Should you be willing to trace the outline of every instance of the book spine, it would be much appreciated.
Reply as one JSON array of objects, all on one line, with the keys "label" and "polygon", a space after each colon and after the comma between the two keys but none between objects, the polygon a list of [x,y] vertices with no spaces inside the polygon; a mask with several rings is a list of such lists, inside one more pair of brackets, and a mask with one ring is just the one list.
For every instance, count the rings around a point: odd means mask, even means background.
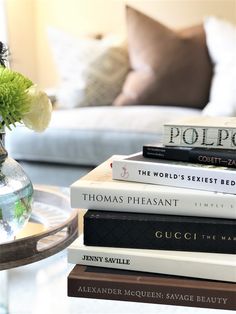
[{"label": "book spine", "polygon": [[164,129],[163,144],[169,146],[177,146],[200,147],[210,148],[227,149],[236,149],[236,128],[230,128],[204,127],[197,127],[189,125],[190,126],[172,125],[164,125]]},{"label": "book spine", "polygon": [[226,220],[185,217],[181,220],[179,216],[135,214],[127,214],[108,212],[88,211],[84,217],[84,244],[91,246],[118,247],[127,248],[156,249],[165,250],[206,252],[236,254],[236,248],[235,243],[236,235],[236,220]]},{"label": "book spine", "polygon": [[168,186],[180,187],[224,193],[236,194],[236,187],[235,172],[229,170],[229,168],[221,170],[215,170],[204,167],[188,166],[173,164],[153,162],[149,162],[129,160],[114,160],[112,164],[112,178],[118,180],[138,182]]},{"label": "book spine", "polygon": [[100,299],[113,300],[148,303],[196,307],[231,310],[236,310],[235,299],[235,293],[231,291],[222,291],[218,289],[210,289],[186,287],[182,286],[170,286],[158,284],[150,284],[136,283],[129,281],[122,281],[120,280],[115,282],[111,280],[109,281],[98,279],[94,280],[90,278],[69,277],[67,285],[68,289],[68,297],[76,297]]},{"label": "book spine", "polygon": [[[209,263],[207,256],[203,256],[200,262],[193,257],[185,260],[181,258],[170,259],[164,255],[160,255],[157,259],[155,255],[155,250],[144,250],[132,249],[120,249],[106,248],[102,252],[99,248],[92,246],[82,246],[78,247],[69,247],[67,251],[68,253],[68,262],[74,264],[119,269],[140,271],[145,272],[180,276],[232,282],[236,282],[236,271],[235,266],[230,263]],[[215,254],[213,253],[201,253],[204,254]]]},{"label": "book spine", "polygon": [[186,189],[178,189],[177,193],[171,192],[167,189],[163,190],[147,189],[131,189],[133,190],[114,188],[108,188],[101,185],[94,184],[85,186],[71,187],[71,206],[75,208],[80,208],[102,210],[124,211],[157,214],[180,215],[187,216],[210,217],[232,219],[236,219],[236,198],[234,195],[218,193],[191,191],[186,191]]},{"label": "book spine", "polygon": [[229,167],[236,168],[236,156],[235,151],[231,150],[226,150],[199,148],[169,147],[149,146],[143,146],[143,156],[147,158],[164,159],[168,160],[183,161],[202,164],[208,164],[218,166]]}]

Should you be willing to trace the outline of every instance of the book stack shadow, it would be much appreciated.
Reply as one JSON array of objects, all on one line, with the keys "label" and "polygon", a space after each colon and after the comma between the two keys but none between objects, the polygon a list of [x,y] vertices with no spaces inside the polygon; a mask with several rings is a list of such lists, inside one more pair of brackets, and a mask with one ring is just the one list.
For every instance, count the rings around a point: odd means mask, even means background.
[{"label": "book stack shadow", "polygon": [[162,304],[221,309],[236,310],[236,148],[236,118],[200,118],[179,121],[164,126],[163,144],[144,145],[142,152],[128,156],[113,156],[80,179],[71,185],[71,207],[86,209],[83,219],[83,227],[78,238],[68,249],[68,262],[76,265],[68,276],[68,296]]}]

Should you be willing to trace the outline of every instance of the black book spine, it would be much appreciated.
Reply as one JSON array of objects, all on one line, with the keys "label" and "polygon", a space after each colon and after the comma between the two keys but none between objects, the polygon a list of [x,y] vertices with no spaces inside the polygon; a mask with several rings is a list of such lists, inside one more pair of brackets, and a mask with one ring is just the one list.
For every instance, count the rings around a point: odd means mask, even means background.
[{"label": "black book spine", "polygon": [[195,163],[206,164],[218,166],[229,167],[236,168],[236,154],[235,150],[223,149],[193,148],[185,147],[170,147],[151,145],[143,145],[143,156],[148,158],[161,159],[190,162]]},{"label": "black book spine", "polygon": [[193,217],[166,215],[112,212],[113,211],[102,211],[88,210],[84,217],[84,244],[90,246],[120,247],[127,248],[156,249],[167,250],[205,252],[234,254],[236,251],[235,240],[236,242],[236,220],[211,218]]}]

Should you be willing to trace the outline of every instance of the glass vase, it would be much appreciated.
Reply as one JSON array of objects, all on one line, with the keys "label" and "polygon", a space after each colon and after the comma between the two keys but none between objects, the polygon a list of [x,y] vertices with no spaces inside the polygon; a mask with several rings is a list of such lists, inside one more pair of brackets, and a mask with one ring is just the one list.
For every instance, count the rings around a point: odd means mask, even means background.
[{"label": "glass vase", "polygon": [[3,142],[3,134],[1,134],[0,143],[0,246],[1,243],[13,240],[15,236],[24,226],[27,223],[30,216],[32,207],[33,187],[31,181],[18,162],[8,156],[7,152],[4,147]]},{"label": "glass vase", "polygon": [[[8,157],[8,154],[4,146],[4,133],[0,131],[0,255],[1,253],[1,244],[5,242],[12,241],[16,235],[25,225],[28,221],[32,210],[33,188],[31,181],[22,168],[14,159]],[[8,314],[8,293],[7,270],[0,271],[0,314]]]}]

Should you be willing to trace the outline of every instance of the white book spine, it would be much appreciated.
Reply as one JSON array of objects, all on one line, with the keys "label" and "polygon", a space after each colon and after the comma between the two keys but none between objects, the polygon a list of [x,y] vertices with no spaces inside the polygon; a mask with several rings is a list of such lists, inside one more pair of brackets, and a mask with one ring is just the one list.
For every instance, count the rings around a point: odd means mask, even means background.
[{"label": "white book spine", "polygon": [[152,162],[129,160],[114,160],[112,166],[112,175],[113,179],[128,181],[138,182],[168,186],[182,187],[186,188],[234,194],[236,194],[236,171],[234,170],[223,169],[215,170],[214,166],[205,166],[200,167],[199,165],[193,166],[186,166],[182,164]]},{"label": "white book spine", "polygon": [[154,250],[128,249],[116,248],[110,248],[90,246],[83,246],[83,237],[79,237],[68,249],[68,261],[69,263],[101,267],[113,268],[164,274],[200,278],[205,279],[236,282],[236,263],[234,255],[227,254],[205,253],[189,252],[175,251],[177,252]]},{"label": "white book spine", "polygon": [[86,183],[81,181],[79,185],[71,186],[71,206],[75,208],[80,208],[102,210],[123,211],[145,213],[191,216],[210,217],[232,219],[236,219],[236,199],[235,195],[193,190],[189,190],[180,188],[169,188],[139,184],[133,184],[135,188],[129,189],[128,185],[123,188],[113,188],[111,183],[107,185],[101,182],[96,184],[92,183]]},{"label": "white book spine", "polygon": [[200,147],[208,148],[227,149],[236,149],[236,128],[216,127],[205,126],[199,127],[201,126],[194,126],[188,125],[184,126],[178,125],[164,125],[164,129],[163,144],[167,146],[177,146]]}]

